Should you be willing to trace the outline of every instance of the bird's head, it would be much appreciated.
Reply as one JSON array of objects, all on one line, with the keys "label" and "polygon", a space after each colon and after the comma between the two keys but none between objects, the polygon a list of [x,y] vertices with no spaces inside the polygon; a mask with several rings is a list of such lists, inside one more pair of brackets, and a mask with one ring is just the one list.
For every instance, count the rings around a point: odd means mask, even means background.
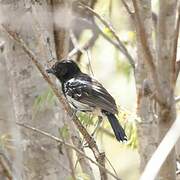
[{"label": "bird's head", "polygon": [[78,66],[74,61],[70,60],[61,60],[63,61],[56,62],[51,68],[47,69],[46,70],[47,73],[51,73],[57,77],[61,82],[63,82],[70,79],[75,75],[81,72]]}]

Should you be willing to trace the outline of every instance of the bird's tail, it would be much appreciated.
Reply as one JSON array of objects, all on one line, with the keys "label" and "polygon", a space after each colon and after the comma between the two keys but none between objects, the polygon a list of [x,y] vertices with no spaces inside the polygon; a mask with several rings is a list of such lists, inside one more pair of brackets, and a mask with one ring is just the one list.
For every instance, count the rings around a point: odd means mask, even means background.
[{"label": "bird's tail", "polygon": [[110,123],[115,135],[117,140],[120,141],[127,141],[127,137],[124,130],[120,124],[118,120],[114,114],[107,112],[105,112],[105,114],[107,117]]}]

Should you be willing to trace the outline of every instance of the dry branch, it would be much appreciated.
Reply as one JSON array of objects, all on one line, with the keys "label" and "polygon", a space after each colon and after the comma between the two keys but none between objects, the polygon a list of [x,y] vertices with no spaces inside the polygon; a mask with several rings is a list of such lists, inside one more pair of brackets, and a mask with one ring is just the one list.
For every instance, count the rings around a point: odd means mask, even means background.
[{"label": "dry branch", "polygon": [[120,0],[124,6],[126,10],[132,19],[134,19],[134,12],[131,11],[128,5],[125,1],[126,0]]},{"label": "dry branch", "polygon": [[17,122],[16,123],[16,124],[27,129],[29,129],[40,134],[50,138],[51,139],[56,141],[57,142],[62,144],[67,147],[72,149],[78,153],[82,156],[89,160],[90,161],[97,166],[101,168],[113,177],[118,180],[120,180],[120,178],[119,178],[103,166],[92,159],[85,154],[85,153],[74,146],[57,137],[48,133],[44,131],[31,126],[23,123]]},{"label": "dry branch", "polygon": [[94,33],[90,39],[89,39],[87,43],[86,43],[81,47],[80,47],[76,38],[72,30],[71,29],[70,34],[71,40],[74,46],[74,50],[73,48],[68,54],[67,58],[69,59],[73,56],[79,52],[82,54],[87,50],[92,47],[93,47],[94,44],[98,37],[98,33]]},{"label": "dry branch", "polygon": [[13,180],[12,166],[11,168],[9,160],[3,152],[0,152],[0,166],[2,167],[4,174],[7,178],[9,180]]},{"label": "dry branch", "polygon": [[135,64],[134,60],[130,54],[127,49],[121,41],[111,25],[102,17],[92,9],[89,7],[81,3],[80,2],[80,6],[84,7],[86,9],[90,12],[102,22],[110,31],[114,37],[117,41],[119,46],[119,48],[121,51],[127,58],[132,67],[135,68]]}]

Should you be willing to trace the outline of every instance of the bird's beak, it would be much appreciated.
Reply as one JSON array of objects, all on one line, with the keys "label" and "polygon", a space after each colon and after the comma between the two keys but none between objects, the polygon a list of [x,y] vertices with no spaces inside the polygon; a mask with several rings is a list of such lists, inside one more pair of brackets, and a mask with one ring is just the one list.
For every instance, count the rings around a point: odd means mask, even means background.
[{"label": "bird's beak", "polygon": [[47,71],[45,72],[49,73],[54,74],[54,70],[51,68],[45,70]]}]

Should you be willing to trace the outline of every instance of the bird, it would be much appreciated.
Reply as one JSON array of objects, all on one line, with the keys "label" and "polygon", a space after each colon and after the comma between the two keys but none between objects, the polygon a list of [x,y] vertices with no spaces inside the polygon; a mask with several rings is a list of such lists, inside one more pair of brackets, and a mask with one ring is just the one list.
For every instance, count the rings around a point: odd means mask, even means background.
[{"label": "bird", "polygon": [[60,81],[62,89],[62,91],[70,106],[77,111],[86,112],[96,112],[100,113],[101,116],[105,115],[109,121],[115,136],[118,141],[127,141],[127,137],[124,130],[120,124],[116,116],[117,113],[118,115],[118,111],[116,103],[114,99],[103,86],[103,85],[93,78],[89,76],[89,75],[82,72],[78,66],[73,60],[66,59],[64,60],[58,61],[51,66],[51,68],[46,69],[46,72],[50,74],[50,73],[54,75]]}]

